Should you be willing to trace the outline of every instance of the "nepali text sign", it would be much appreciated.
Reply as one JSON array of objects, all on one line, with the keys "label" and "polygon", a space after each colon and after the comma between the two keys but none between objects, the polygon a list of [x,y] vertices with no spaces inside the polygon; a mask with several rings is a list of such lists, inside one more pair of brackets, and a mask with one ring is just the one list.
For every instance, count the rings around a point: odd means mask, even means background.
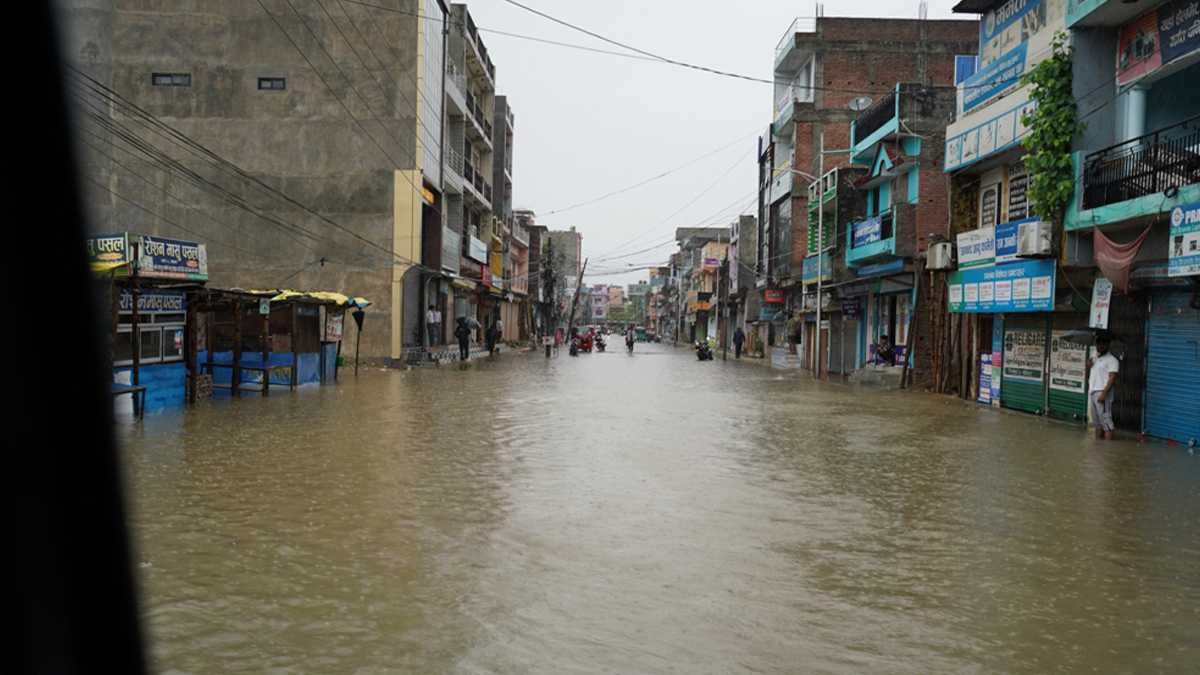
[{"label": "nepali text sign", "polygon": [[1037,260],[988,268],[960,270],[949,274],[949,311],[969,313],[1052,311],[1053,307],[1055,268],[1055,260]]},{"label": "nepali text sign", "polygon": [[[178,291],[164,290],[149,288],[144,288],[139,291],[137,300],[138,314],[183,313],[186,309],[185,293]],[[133,296],[128,290],[121,290],[119,295],[118,314],[132,314]]]},{"label": "nepali text sign", "polygon": [[1015,380],[1041,384],[1044,378],[1045,356],[1045,341],[1046,335],[1044,330],[1025,330],[1011,329],[1005,332],[1002,373],[1003,381]]},{"label": "nepali text sign", "polygon": [[981,69],[974,75],[963,81],[963,111],[966,112],[991,100],[1017,84],[1026,68],[1027,43],[1023,42],[1015,48]]},{"label": "nepali text sign", "polygon": [[1117,86],[1126,86],[1160,69],[1165,65],[1200,49],[1200,0],[1166,3],[1141,15],[1121,28],[1118,37],[1117,64]]},{"label": "nepali text sign", "polygon": [[1168,270],[1168,276],[1188,276],[1200,274],[1200,201],[1175,207],[1171,210],[1170,225]]},{"label": "nepali text sign", "polygon": [[979,380],[979,388],[977,400],[982,403],[990,404],[992,391],[991,386],[991,379],[992,367],[991,369],[992,355],[989,353],[984,353],[980,355]]},{"label": "nepali text sign", "polygon": [[92,265],[117,266],[131,261],[127,233],[105,234],[89,237],[86,242],[89,261]]},{"label": "nepali text sign", "polygon": [[877,215],[864,221],[857,223],[853,226],[853,247],[857,248],[864,245],[882,240],[882,215]]},{"label": "nepali text sign", "polygon": [[958,255],[958,268],[963,269],[994,265],[996,252],[995,231],[993,227],[983,227],[976,230],[961,233],[957,235]]},{"label": "nepali text sign", "polygon": [[142,235],[139,242],[138,264],[139,274],[146,277],[206,281],[208,277],[206,247],[202,244]]}]

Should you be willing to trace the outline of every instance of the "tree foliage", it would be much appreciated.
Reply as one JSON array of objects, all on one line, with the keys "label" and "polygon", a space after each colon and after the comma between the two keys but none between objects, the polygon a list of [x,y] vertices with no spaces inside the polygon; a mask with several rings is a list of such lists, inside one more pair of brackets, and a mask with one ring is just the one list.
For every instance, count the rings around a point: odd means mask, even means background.
[{"label": "tree foliage", "polygon": [[1061,31],[1056,33],[1053,41],[1052,54],[1023,75],[1020,80],[1021,85],[1032,86],[1031,97],[1037,104],[1035,110],[1022,114],[1022,123],[1029,128],[1029,134],[1021,143],[1028,152],[1024,160],[1029,177],[1027,195],[1039,215],[1061,225],[1074,192],[1075,174],[1071,151],[1072,139],[1086,126],[1078,122],[1075,101],[1072,91],[1072,54],[1074,47],[1068,44],[1068,36]]}]

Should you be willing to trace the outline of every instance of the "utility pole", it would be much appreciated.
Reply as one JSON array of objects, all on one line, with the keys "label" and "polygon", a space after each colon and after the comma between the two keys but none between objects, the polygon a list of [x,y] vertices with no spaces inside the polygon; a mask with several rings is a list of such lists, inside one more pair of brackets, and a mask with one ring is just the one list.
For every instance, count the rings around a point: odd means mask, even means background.
[{"label": "utility pole", "polygon": [[568,323],[568,331],[566,336],[568,341],[573,338],[573,333],[575,312],[582,283],[586,270],[588,259],[585,259],[584,263],[581,269],[572,301],[570,316]]},{"label": "utility pole", "polygon": [[[725,251],[723,266],[726,272],[726,280],[723,305],[723,309],[719,308],[719,319],[724,318],[725,330],[723,334],[719,325],[718,327],[718,334],[722,342],[722,347],[723,361],[727,361],[728,341],[728,329],[729,319],[728,314],[729,280],[730,276],[729,271],[729,250],[728,247]],[[721,290],[718,284],[718,293]]]}]

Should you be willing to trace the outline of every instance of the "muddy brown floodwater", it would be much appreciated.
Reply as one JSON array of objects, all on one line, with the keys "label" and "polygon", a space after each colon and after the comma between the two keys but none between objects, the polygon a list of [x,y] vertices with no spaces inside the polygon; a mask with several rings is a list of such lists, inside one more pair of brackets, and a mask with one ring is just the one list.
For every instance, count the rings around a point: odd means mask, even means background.
[{"label": "muddy brown floodwater", "polygon": [[465,369],[346,373],[338,384],[159,413],[119,428],[151,663],[157,673],[689,673],[1200,673],[1200,458],[1180,449],[1132,441],[1098,442],[1083,428],[931,396],[855,389],[739,361],[698,363],[688,350],[641,344],[631,358],[622,350],[546,360],[541,354],[508,353]]}]

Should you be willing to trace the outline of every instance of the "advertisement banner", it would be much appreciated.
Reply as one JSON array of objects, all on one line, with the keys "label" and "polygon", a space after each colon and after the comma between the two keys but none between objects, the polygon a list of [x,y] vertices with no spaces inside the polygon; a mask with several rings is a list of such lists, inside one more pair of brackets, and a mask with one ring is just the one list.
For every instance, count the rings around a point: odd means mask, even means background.
[{"label": "advertisement banner", "polygon": [[146,277],[206,281],[208,277],[206,247],[202,244],[141,235],[139,244],[138,261],[139,274]]},{"label": "advertisement banner", "polygon": [[1027,330],[1011,329],[1005,333],[1004,344],[1002,376],[1005,381],[1014,380],[1042,384],[1044,377],[1045,355],[1045,330]]},{"label": "advertisement banner", "polygon": [[994,265],[996,261],[996,252],[995,231],[993,227],[982,227],[978,229],[966,232],[957,235],[958,255],[958,268],[963,269]]},{"label": "advertisement banner", "polygon": [[1119,32],[1116,69],[1118,86],[1126,86],[1156,71],[1165,65],[1200,49],[1200,0],[1166,3],[1156,9],[1146,12],[1121,28]]},{"label": "advertisement banner", "polygon": [[991,364],[991,396],[994,401],[999,402],[1001,395],[1001,385],[1003,350],[1003,322],[1002,315],[996,314],[993,320],[992,353]]},{"label": "advertisement banner", "polygon": [[345,310],[327,310],[326,319],[325,341],[333,342],[340,341],[343,335]]},{"label": "advertisement banner", "polygon": [[1200,274],[1200,201],[1175,207],[1171,210],[1170,221],[1168,271],[1168,276],[1188,276]]},{"label": "advertisement banner", "polygon": [[842,317],[843,321],[861,321],[863,314],[863,297],[861,296],[842,298]]},{"label": "advertisement banner", "polygon": [[992,391],[991,378],[991,374],[992,370],[991,366],[992,356],[990,353],[984,353],[980,355],[979,368],[979,388],[977,400],[982,403],[990,404]]},{"label": "advertisement banner", "polygon": [[1095,280],[1089,320],[1089,327],[1100,328],[1107,328],[1109,312],[1112,296],[1113,286],[1111,282],[1102,276]]},{"label": "advertisement banner", "polygon": [[1031,261],[986,268],[961,270],[950,273],[948,281],[949,287],[949,312],[974,313],[1052,311],[1055,279],[1055,260],[1049,259]]},{"label": "advertisement banner", "polygon": [[1066,331],[1052,331],[1051,336],[1049,367],[1050,378],[1049,382],[1050,388],[1062,391],[1081,394],[1085,393],[1086,361],[1086,351],[1085,347],[1076,343],[1060,339]]},{"label": "advertisement banner", "polygon": [[963,109],[964,113],[991,100],[1017,84],[1026,69],[1026,61],[1027,43],[1023,42],[1002,57],[981,68],[977,73],[963,81]]},{"label": "advertisement banner", "polygon": [[768,289],[763,291],[763,302],[768,303],[780,303],[784,302],[784,291],[780,289]]},{"label": "advertisement banner", "polygon": [[995,229],[995,264],[1006,264],[1018,261],[1017,254],[1017,243],[1020,223],[1037,222],[1038,218],[1027,218],[997,225]]}]

